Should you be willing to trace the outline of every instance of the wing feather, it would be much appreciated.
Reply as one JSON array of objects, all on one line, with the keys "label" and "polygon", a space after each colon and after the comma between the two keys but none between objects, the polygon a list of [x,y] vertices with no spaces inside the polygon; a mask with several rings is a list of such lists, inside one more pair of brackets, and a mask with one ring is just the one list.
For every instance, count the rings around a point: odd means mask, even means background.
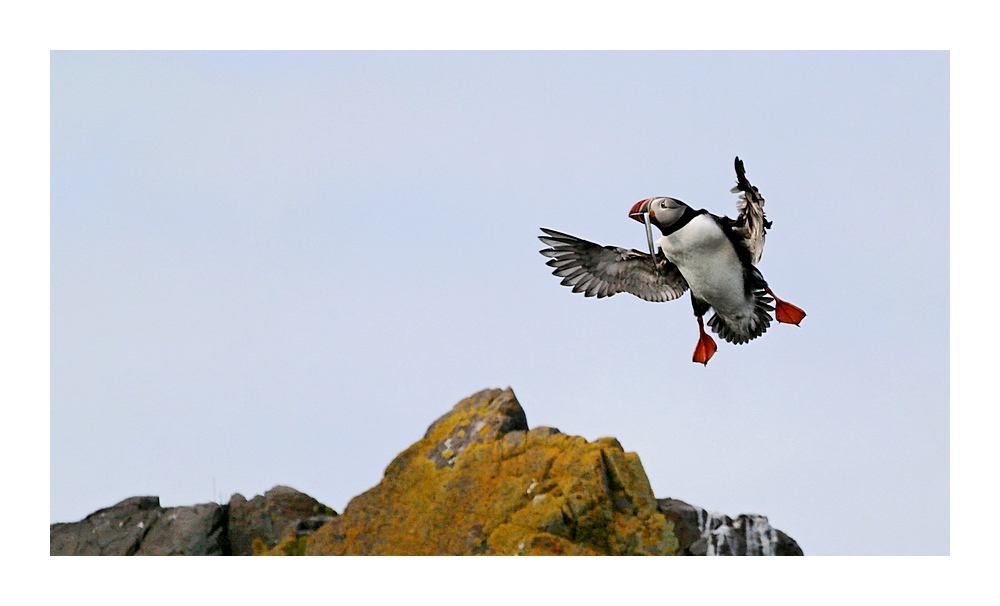
[{"label": "wing feather", "polygon": [[731,193],[742,193],[737,203],[738,218],[730,224],[731,229],[738,237],[741,245],[749,252],[752,263],[756,265],[760,260],[765,240],[766,230],[771,227],[771,222],[766,219],[763,207],[765,202],[757,187],[753,186],[746,178],[744,164],[737,156],[734,163],[737,176],[737,185],[731,189]]},{"label": "wing feather", "polygon": [[609,246],[603,246],[556,231],[542,228],[545,235],[538,238],[549,247],[539,252],[550,259],[546,264],[554,268],[552,274],[562,278],[561,284],[587,296],[606,297],[622,292],[627,292],[647,301],[664,302],[678,298],[687,290],[688,285],[676,266],[662,258],[655,263],[651,255],[638,251]]}]

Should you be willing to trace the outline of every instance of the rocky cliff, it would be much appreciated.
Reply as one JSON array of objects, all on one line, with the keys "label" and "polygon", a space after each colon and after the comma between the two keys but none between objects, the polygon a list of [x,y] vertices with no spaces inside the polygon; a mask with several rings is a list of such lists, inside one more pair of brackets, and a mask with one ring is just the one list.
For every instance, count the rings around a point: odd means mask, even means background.
[{"label": "rocky cliff", "polygon": [[133,497],[91,514],[79,522],[51,524],[50,529],[50,555],[249,555],[266,552],[286,536],[299,536],[307,534],[333,518],[335,512],[306,494],[284,486],[278,486],[248,501],[240,494],[234,495],[227,504],[211,503],[163,509],[155,496]]},{"label": "rocky cliff", "polygon": [[70,524],[52,524],[50,531],[50,554],[61,555],[486,555],[802,555],[797,543],[759,515],[724,516],[673,499],[656,499],[637,455],[626,452],[614,437],[590,441],[546,427],[529,429],[524,412],[511,390],[484,390],[464,400],[430,426],[424,437],[391,461],[378,485],[351,500],[341,516],[305,494],[281,486],[249,501],[237,494],[225,505],[209,504],[162,509],[157,497],[135,497]]}]

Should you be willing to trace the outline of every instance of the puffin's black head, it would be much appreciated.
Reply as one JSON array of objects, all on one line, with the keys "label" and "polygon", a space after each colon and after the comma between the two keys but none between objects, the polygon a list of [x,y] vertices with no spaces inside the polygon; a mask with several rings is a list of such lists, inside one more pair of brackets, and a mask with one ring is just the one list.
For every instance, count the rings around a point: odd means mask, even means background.
[{"label": "puffin's black head", "polygon": [[662,233],[667,233],[672,225],[682,218],[688,206],[679,200],[668,197],[657,197],[643,200],[636,203],[629,212],[629,216],[640,223],[644,223],[644,214],[649,214],[651,224],[659,228]]}]

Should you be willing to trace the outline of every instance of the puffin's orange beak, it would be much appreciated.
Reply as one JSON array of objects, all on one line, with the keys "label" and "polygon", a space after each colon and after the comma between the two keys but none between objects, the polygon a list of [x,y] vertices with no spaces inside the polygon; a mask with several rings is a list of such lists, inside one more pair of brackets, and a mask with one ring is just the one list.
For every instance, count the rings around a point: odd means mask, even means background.
[{"label": "puffin's orange beak", "polygon": [[629,217],[641,223],[645,222],[643,215],[648,211],[649,199],[645,199],[636,203],[629,212]]}]

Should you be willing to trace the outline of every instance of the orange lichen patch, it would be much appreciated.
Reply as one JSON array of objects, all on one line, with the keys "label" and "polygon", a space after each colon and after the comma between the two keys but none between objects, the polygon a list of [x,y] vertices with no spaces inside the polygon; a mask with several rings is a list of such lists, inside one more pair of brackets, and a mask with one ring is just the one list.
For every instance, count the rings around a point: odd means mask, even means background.
[{"label": "orange lichen patch", "polygon": [[251,547],[253,555],[262,555],[266,554],[268,550],[268,546],[262,539],[258,538],[254,538]]},{"label": "orange lichen patch", "polygon": [[306,551],[307,547],[312,540],[309,536],[297,537],[290,535],[278,543],[272,552],[277,551],[284,555],[297,556],[306,555]]},{"label": "orange lichen patch", "polygon": [[483,391],[459,403],[453,410],[436,421],[423,438],[399,455],[387,468],[381,483],[350,501],[344,512],[314,532],[307,540],[287,538],[269,552],[274,555],[303,553],[307,555],[500,555],[671,554],[678,550],[672,524],[660,513],[637,455],[624,452],[617,440],[604,438],[593,442],[549,428],[527,430],[524,414],[510,389]]}]

